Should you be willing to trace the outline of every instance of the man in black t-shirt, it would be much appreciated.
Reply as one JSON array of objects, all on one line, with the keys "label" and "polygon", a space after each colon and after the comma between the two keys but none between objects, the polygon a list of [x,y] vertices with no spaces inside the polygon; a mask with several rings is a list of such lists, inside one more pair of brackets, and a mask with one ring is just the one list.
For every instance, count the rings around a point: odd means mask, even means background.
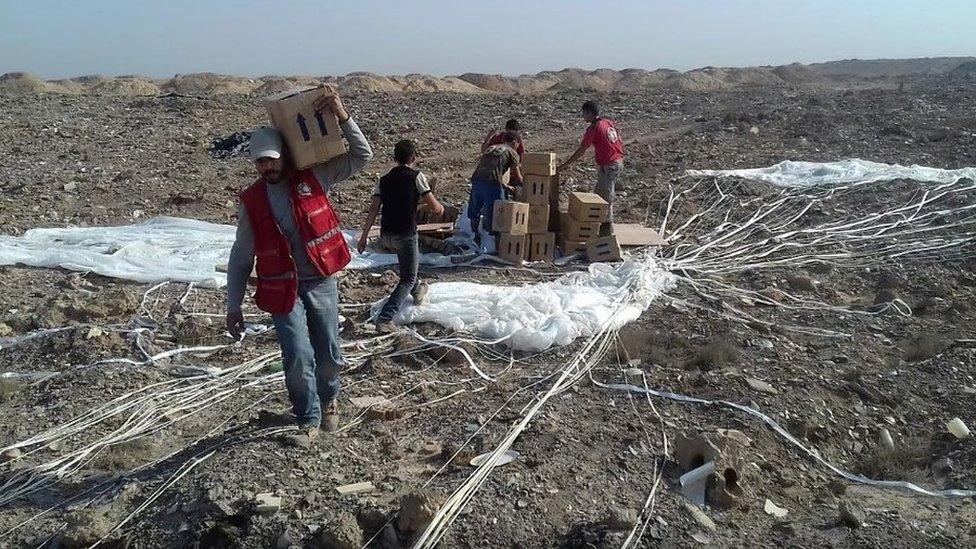
[{"label": "man in black t-shirt", "polygon": [[427,292],[427,285],[418,279],[419,259],[419,248],[417,230],[417,207],[420,202],[436,215],[443,214],[444,208],[432,194],[425,175],[415,168],[417,157],[417,146],[413,140],[402,140],[395,145],[394,156],[397,165],[381,178],[374,189],[372,203],[362,230],[357,248],[360,254],[364,252],[370,231],[378,214],[380,214],[380,246],[397,254],[399,266],[399,282],[382,308],[376,320],[376,327],[384,333],[395,330],[392,320],[409,293],[417,304],[423,303]]}]

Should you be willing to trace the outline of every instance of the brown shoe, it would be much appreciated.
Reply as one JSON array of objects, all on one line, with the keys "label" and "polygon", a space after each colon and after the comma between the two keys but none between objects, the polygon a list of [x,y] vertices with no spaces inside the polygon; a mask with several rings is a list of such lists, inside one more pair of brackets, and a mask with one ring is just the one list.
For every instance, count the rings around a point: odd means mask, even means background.
[{"label": "brown shoe", "polygon": [[320,431],[319,427],[313,426],[300,426],[297,433],[296,433],[285,436],[282,441],[285,445],[302,448],[307,448],[311,446],[318,437]]},{"label": "brown shoe", "polygon": [[335,432],[339,426],[339,417],[337,407],[334,401],[322,409],[322,424],[321,429],[326,432]]}]

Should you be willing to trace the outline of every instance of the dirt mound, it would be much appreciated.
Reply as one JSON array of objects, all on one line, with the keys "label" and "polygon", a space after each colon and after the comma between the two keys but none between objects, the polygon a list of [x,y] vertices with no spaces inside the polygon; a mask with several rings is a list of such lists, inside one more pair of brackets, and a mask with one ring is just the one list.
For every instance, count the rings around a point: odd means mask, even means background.
[{"label": "dirt mound", "polygon": [[786,83],[797,84],[810,82],[818,80],[818,76],[804,65],[797,63],[780,66],[773,68],[771,72]]},{"label": "dirt mound", "polygon": [[160,87],[158,83],[152,79],[147,77],[135,75],[126,75],[109,79],[95,83],[89,87],[90,93],[102,95],[115,96],[143,96],[158,95],[160,92]]},{"label": "dirt mound", "polygon": [[23,72],[11,72],[0,76],[0,93],[9,94],[30,94],[49,93],[53,91],[53,87],[36,76]]},{"label": "dirt mound", "polygon": [[73,79],[57,79],[47,81],[46,85],[49,91],[53,93],[74,95],[86,93],[88,90],[87,86]]},{"label": "dirt mound", "polygon": [[720,79],[701,68],[687,72],[674,74],[665,80],[664,86],[669,88],[686,91],[698,91],[700,92],[713,91],[724,89],[729,86]]},{"label": "dirt mound", "polygon": [[955,68],[951,70],[951,74],[960,75],[958,74],[971,75],[976,74],[976,60],[972,61],[968,61],[961,64]]},{"label": "dirt mound", "polygon": [[660,87],[670,78],[674,75],[679,74],[677,71],[666,69],[660,69],[653,71],[649,71],[638,69],[626,69],[620,72],[621,76],[615,84],[614,88],[619,91],[635,91],[652,87]]},{"label": "dirt mound", "polygon": [[939,57],[935,58],[897,59],[878,59],[870,60],[852,59],[812,64],[807,67],[816,73],[824,75],[866,78],[891,77],[914,75],[930,75],[945,74],[958,67],[960,63],[976,61],[973,57]]},{"label": "dirt mound", "polygon": [[252,93],[259,96],[266,96],[275,94],[295,88],[313,86],[317,86],[323,82],[313,77],[308,76],[290,77],[270,75],[257,79],[260,85],[251,91]]},{"label": "dirt mound", "polygon": [[241,77],[211,73],[194,73],[196,74],[177,75],[165,82],[159,87],[163,93],[174,93],[184,95],[248,94],[259,85],[256,80]]},{"label": "dirt mound", "polygon": [[105,75],[97,74],[92,74],[72,78],[69,80],[89,88],[112,80],[113,78]]},{"label": "dirt mound", "polygon": [[428,75],[418,74],[412,74],[401,77],[391,77],[390,80],[400,86],[403,92],[444,92],[467,93],[482,93],[485,91],[470,83],[455,77],[442,77],[440,78]]},{"label": "dirt mound", "polygon": [[345,90],[364,92],[395,92],[402,91],[402,88],[388,77],[382,76],[367,72],[355,72],[347,75],[339,79],[339,83],[340,89]]},{"label": "dirt mound", "polygon": [[567,89],[601,91],[607,91],[613,89],[616,83],[622,77],[620,72],[608,69],[599,69],[590,71],[574,68],[569,68],[556,72],[547,71],[537,74],[538,79],[550,77],[559,81],[547,89]]},{"label": "dirt mound", "polygon": [[494,74],[470,73],[466,73],[457,77],[461,80],[469,83],[483,90],[494,92],[511,93],[519,91],[519,87],[515,78]]}]

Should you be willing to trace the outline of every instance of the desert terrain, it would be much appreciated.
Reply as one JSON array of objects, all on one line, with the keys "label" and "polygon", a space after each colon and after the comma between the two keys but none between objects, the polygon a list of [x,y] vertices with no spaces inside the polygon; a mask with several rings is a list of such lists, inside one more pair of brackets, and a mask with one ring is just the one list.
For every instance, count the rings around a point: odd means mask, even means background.
[{"label": "desert terrain", "polygon": [[[976,489],[976,442],[949,435],[945,424],[956,416],[976,428],[976,370],[974,234],[963,232],[959,249],[917,257],[876,257],[869,263],[809,263],[727,271],[721,283],[769,296],[784,291],[812,306],[798,309],[724,300],[684,281],[619,332],[586,373],[544,402],[512,446],[519,458],[494,470],[445,530],[439,547],[969,547],[976,544],[976,508],[971,497],[927,497],[846,480],[805,454],[757,418],[722,405],[692,404],[610,390],[602,385],[635,379],[653,389],[747,406],[768,416],[834,466],[871,479],[908,481],[931,490]],[[586,346],[586,339],[541,353],[511,353],[505,346],[459,342],[493,380],[479,378],[457,350],[426,346],[408,335],[379,336],[362,327],[369,304],[385,297],[397,278],[392,272],[346,271],[339,276],[347,362],[341,406],[343,429],[306,450],[282,446],[289,408],[283,382],[274,370],[275,336],[265,331],[233,346],[223,327],[223,292],[181,283],[143,284],[67,270],[0,266],[0,450],[0,547],[138,547],[409,547],[474,470],[469,459],[494,449]],[[402,137],[418,140],[422,169],[437,180],[437,192],[446,203],[462,203],[484,134],[513,116],[521,121],[528,150],[572,153],[585,127],[577,112],[584,99],[596,98],[622,131],[628,154],[615,208],[619,220],[659,227],[670,192],[692,186],[685,170],[765,167],[786,160],[825,162],[851,158],[950,169],[976,166],[976,58],[943,58],[675,71],[569,69],[530,75],[259,77],[195,74],[166,78],[89,76],[48,82],[22,72],[0,78],[0,235],[17,236],[38,227],[123,225],[170,215],[233,225],[237,192],[255,178],[245,155],[226,154],[226,138],[266,122],[261,97],[299,84],[334,83],[375,150],[375,158],[363,173],[335,189],[332,197],[347,227],[360,226],[375,179],[392,166],[392,145]],[[679,438],[721,432],[736,460],[735,496],[697,507],[680,492]],[[815,212],[816,219],[846,218],[908,202],[925,190],[918,182],[901,181],[862,192],[840,193]],[[475,266],[423,271],[429,282],[468,280],[500,285],[534,284],[586,264],[535,266],[529,269]],[[591,190],[596,178],[590,155],[563,177],[562,191]],[[744,198],[775,198],[776,188],[735,181],[724,190]],[[680,221],[705,207],[691,195],[672,215]],[[388,397],[393,408],[367,410],[351,399]],[[446,328],[426,324],[414,327],[427,338],[453,337]],[[746,307],[756,322],[738,322],[729,316]],[[336,489],[365,481],[371,488],[344,494]],[[205,349],[146,360],[182,346]],[[958,196],[958,208],[976,203],[976,192]],[[248,321],[269,323],[250,302]],[[911,315],[881,306],[892,302],[910,305]],[[879,441],[884,428],[894,445]]]}]

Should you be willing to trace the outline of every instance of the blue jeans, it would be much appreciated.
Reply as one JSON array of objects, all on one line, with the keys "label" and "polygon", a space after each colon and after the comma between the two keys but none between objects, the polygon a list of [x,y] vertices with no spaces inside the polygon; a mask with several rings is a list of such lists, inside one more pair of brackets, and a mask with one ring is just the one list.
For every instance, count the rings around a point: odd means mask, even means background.
[{"label": "blue jeans", "polygon": [[380,247],[397,254],[399,269],[399,282],[378,315],[377,321],[390,321],[397,313],[408,295],[414,295],[419,284],[418,272],[419,266],[419,247],[417,232],[410,235],[380,234]]},{"label": "blue jeans", "polygon": [[291,312],[284,315],[272,315],[282,353],[286,385],[293,412],[300,426],[318,426],[321,422],[321,406],[326,406],[333,402],[339,394],[340,384],[339,374],[344,365],[339,339],[338,304],[338,293],[336,279],[331,277],[300,281],[297,300]]},{"label": "blue jeans", "polygon": [[506,199],[506,190],[502,185],[492,182],[472,180],[467,214],[471,222],[471,226],[473,234],[478,234],[478,220],[482,219],[482,226],[487,233],[492,231],[493,210],[495,201]]}]

